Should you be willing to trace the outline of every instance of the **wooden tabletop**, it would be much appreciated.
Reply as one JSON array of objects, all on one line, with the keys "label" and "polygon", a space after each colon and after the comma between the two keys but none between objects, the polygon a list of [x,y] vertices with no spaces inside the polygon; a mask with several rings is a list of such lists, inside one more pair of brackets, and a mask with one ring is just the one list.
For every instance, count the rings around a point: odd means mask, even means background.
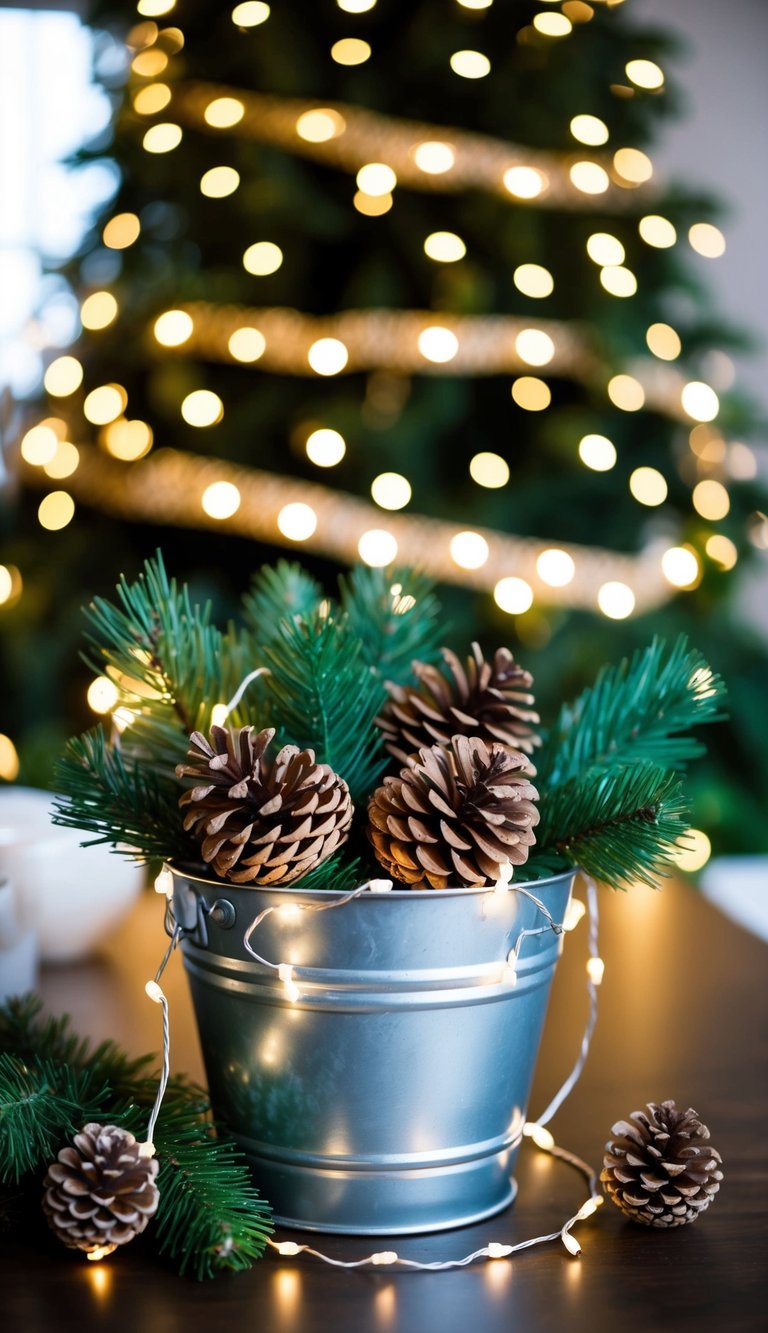
[{"label": "wooden tabletop", "polygon": [[[718,913],[684,883],[671,883],[657,894],[639,887],[628,895],[601,894],[601,952],[606,962],[597,1030],[583,1079],[551,1125],[558,1142],[598,1166],[611,1124],[648,1102],[671,1098],[698,1111],[723,1157],[725,1181],[712,1206],[696,1223],[674,1231],[649,1230],[627,1223],[610,1203],[577,1229],[584,1254],[572,1260],[558,1242],[500,1261],[448,1273],[334,1270],[306,1259],[266,1257],[249,1272],[202,1283],[176,1277],[143,1237],[101,1265],[89,1265],[51,1241],[36,1249],[23,1237],[0,1238],[0,1326],[14,1333],[47,1333],[60,1329],[142,1333],[238,1329],[285,1333],[477,1333],[573,1331],[644,1333],[659,1329],[745,1333],[767,1327],[765,1203],[768,1199],[766,1101],[768,1029],[765,995],[768,948]],[[52,1012],[69,1011],[78,1030],[98,1038],[112,1036],[136,1053],[159,1047],[158,1010],[142,993],[162,954],[161,901],[148,892],[100,957],[78,966],[44,970],[41,995]],[[486,1223],[436,1236],[388,1241],[404,1256],[426,1260],[459,1257],[493,1240],[508,1244],[557,1229],[585,1198],[582,1180],[569,1169],[526,1145],[518,1163],[519,1196],[513,1208]],[[569,939],[557,976],[529,1113],[542,1109],[574,1060],[586,1011],[584,980],[586,936],[583,923]],[[202,1069],[180,956],[174,958],[163,982],[170,1000],[173,1066],[201,1079]],[[339,1258],[359,1258],[378,1246],[363,1238],[323,1237],[321,1248]]]}]

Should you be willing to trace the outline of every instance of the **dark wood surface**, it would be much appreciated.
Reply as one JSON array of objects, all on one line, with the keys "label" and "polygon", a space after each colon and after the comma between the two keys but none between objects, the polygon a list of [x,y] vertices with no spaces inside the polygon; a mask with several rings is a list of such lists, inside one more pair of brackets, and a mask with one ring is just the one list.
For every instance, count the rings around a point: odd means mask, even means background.
[{"label": "dark wood surface", "polygon": [[[246,1274],[222,1276],[204,1284],[178,1277],[155,1256],[145,1237],[101,1265],[91,1266],[49,1241],[33,1246],[23,1235],[1,1239],[0,1327],[12,1333],[46,1333],[60,1329],[169,1333],[216,1329],[263,1329],[273,1333],[432,1333],[580,1330],[724,1330],[734,1333],[768,1327],[765,1212],[768,1193],[766,1082],[768,1035],[765,995],[768,947],[722,917],[687,885],[672,883],[658,894],[644,889],[601,897],[601,951],[607,963],[597,1030],[585,1075],[551,1126],[559,1142],[598,1165],[611,1124],[648,1101],[669,1098],[698,1109],[724,1159],[725,1183],[710,1209],[694,1224],[669,1233],[632,1226],[608,1203],[577,1231],[584,1255],[571,1260],[558,1242],[500,1261],[449,1273],[337,1272],[313,1261],[267,1257]],[[161,901],[148,893],[99,958],[77,967],[45,970],[40,989],[53,1012],[69,1011],[79,1029],[96,1037],[112,1036],[137,1052],[158,1047],[159,1011],[141,992],[162,953]],[[419,1259],[459,1257],[492,1240],[510,1243],[558,1228],[584,1198],[582,1183],[569,1169],[526,1146],[518,1165],[519,1197],[514,1207],[490,1222],[433,1237],[386,1241],[404,1255]],[[530,1111],[541,1109],[573,1061],[586,1009],[584,978],[585,928],[583,924],[568,941],[556,981]],[[175,1067],[200,1078],[201,1064],[180,958],[175,957],[166,976]],[[355,1258],[383,1246],[369,1240],[327,1237],[320,1246],[337,1257]]]}]

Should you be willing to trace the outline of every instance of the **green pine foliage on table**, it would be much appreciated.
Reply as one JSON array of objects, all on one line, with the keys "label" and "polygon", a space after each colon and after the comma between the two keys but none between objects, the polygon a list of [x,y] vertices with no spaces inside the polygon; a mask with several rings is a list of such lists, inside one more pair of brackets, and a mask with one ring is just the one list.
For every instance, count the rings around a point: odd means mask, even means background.
[{"label": "green pine foliage on table", "polygon": [[[72,1032],[68,1018],[43,1017],[39,999],[29,996],[8,1000],[0,1009],[0,1208],[12,1222],[14,1202],[21,1197],[15,1186],[41,1189],[46,1168],[88,1121],[115,1124],[142,1140],[157,1090],[158,1074],[152,1056],[132,1058],[110,1040],[95,1047]],[[250,1171],[235,1141],[213,1126],[206,1093],[182,1077],[169,1080],[153,1137],[160,1168],[157,1180],[160,1196],[157,1212],[150,1225],[160,1253],[168,1255],[180,1272],[206,1279],[221,1271],[246,1269],[262,1254],[272,1227],[270,1210],[252,1183]]]}]

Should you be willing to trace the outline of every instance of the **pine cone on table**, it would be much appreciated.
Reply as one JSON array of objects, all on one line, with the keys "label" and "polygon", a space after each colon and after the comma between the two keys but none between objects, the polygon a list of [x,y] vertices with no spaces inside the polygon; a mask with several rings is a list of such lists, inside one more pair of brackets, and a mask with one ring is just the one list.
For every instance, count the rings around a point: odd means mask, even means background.
[{"label": "pine cone on table", "polygon": [[154,1181],[158,1171],[158,1159],[142,1156],[134,1135],[118,1126],[88,1123],[74,1139],[74,1145],[61,1150],[56,1161],[50,1165],[44,1183],[43,1210],[54,1233],[67,1247],[90,1252],[104,1247],[110,1250],[127,1243],[144,1230],[157,1208],[160,1194]]},{"label": "pine cone on table", "polygon": [[185,811],[183,827],[199,840],[203,859],[221,877],[238,884],[286,884],[294,882],[327,859],[346,839],[354,810],[347,785],[327,764],[316,763],[313,751],[286,744],[271,764],[265,754],[274,735],[274,729],[258,731],[249,726],[233,729],[213,725],[210,744],[200,732],[192,733],[187,763],[177,765],[176,776],[196,778],[196,785],[181,796],[179,804]]},{"label": "pine cone on table", "polygon": [[694,1110],[678,1111],[673,1100],[648,1104],[648,1114],[638,1111],[632,1113],[629,1121],[620,1121],[611,1128],[612,1139],[606,1144],[603,1170],[600,1178],[610,1199],[633,1221],[656,1227],[677,1227],[695,1220],[711,1203],[723,1177],[721,1155],[709,1145],[710,1132]]},{"label": "pine cone on table", "polygon": [[532,771],[524,755],[476,737],[453,736],[449,749],[438,746],[425,748],[396,776],[388,776],[369,802],[369,835],[377,859],[391,877],[414,887],[439,889],[463,886],[489,887],[500,879],[503,868],[524,863],[535,840],[533,830],[540,816],[534,802],[539,796],[529,779]]},{"label": "pine cone on table", "polygon": [[447,670],[415,661],[411,666],[419,682],[417,688],[387,683],[390,698],[377,721],[383,733],[387,750],[403,764],[423,746],[448,745],[453,735],[473,736],[530,754],[541,741],[532,727],[541,719],[531,707],[535,699],[530,692],[533,677],[517,663],[508,649],[503,647],[495,652],[492,663],[485,660],[479,645],[474,641],[465,671],[457,656],[449,649],[442,650]]}]

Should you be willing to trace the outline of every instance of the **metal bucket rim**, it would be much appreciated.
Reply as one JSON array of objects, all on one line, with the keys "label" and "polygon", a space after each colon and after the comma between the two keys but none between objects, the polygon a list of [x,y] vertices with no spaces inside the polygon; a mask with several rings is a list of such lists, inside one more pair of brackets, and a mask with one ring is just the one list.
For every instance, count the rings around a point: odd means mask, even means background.
[{"label": "metal bucket rim", "polygon": [[[340,898],[346,896],[346,891],[342,892],[332,889],[303,889],[300,884],[284,886],[269,884],[242,885],[219,879],[209,879],[194,872],[185,870],[169,860],[168,869],[176,876],[218,891],[253,893],[267,892],[288,897],[299,896],[320,901],[327,900],[337,893]],[[366,901],[395,899],[430,901],[465,896],[476,896],[496,893],[496,885],[481,887],[460,887],[444,889],[393,889],[382,892],[372,892],[364,897]],[[509,890],[522,889],[535,896],[539,890],[573,879],[578,874],[578,867],[570,867],[565,871],[539,880],[511,880],[507,886]]]}]

